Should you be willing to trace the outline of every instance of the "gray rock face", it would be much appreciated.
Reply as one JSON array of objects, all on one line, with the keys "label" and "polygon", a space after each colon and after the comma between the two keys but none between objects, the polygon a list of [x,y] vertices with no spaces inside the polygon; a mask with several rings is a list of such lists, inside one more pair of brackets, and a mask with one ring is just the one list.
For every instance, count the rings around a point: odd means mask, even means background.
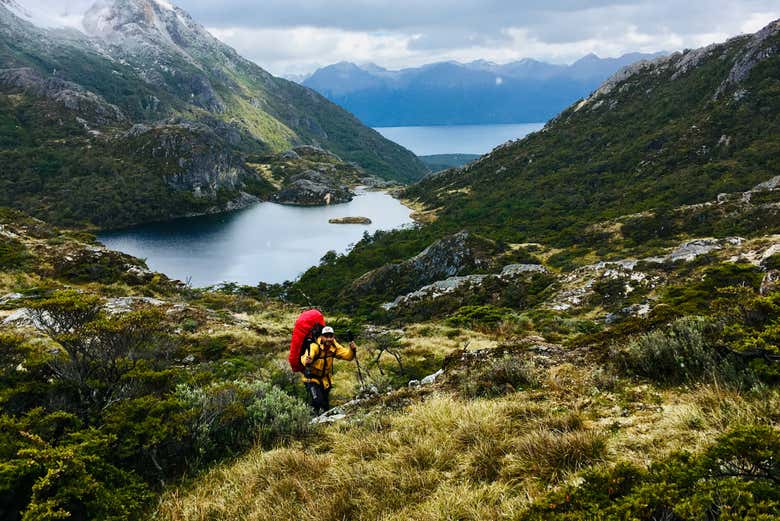
[{"label": "gray rock face", "polygon": [[493,268],[494,257],[497,252],[496,245],[490,241],[472,235],[464,231],[437,241],[416,256],[400,263],[387,265],[367,273],[356,280],[349,291],[355,296],[365,294],[386,294],[390,288],[396,295],[416,290],[426,285],[469,272]]},{"label": "gray rock face", "polygon": [[54,77],[45,78],[30,68],[18,68],[14,69],[0,69],[0,90],[7,92],[23,92],[36,96],[47,98],[76,113],[88,122],[98,126],[127,123],[127,119],[121,110],[116,106],[109,103],[102,97],[76,84]]},{"label": "gray rock face", "polygon": [[689,261],[693,260],[697,257],[722,248],[727,245],[739,245],[744,239],[737,237],[731,237],[724,239],[717,239],[711,238],[699,239],[683,243],[667,255],[660,257],[652,257],[644,259],[644,261],[661,263],[666,262]]},{"label": "gray rock face", "polygon": [[308,170],[302,173],[292,176],[285,187],[274,197],[275,201],[284,204],[304,206],[316,206],[330,204],[338,204],[351,201],[355,194],[347,186],[336,184],[320,171]]},{"label": "gray rock face", "polygon": [[[174,124],[163,124],[154,126],[134,125],[124,136],[132,153],[153,158],[158,162],[168,184],[176,190],[189,191],[199,197],[215,197],[221,189],[240,191],[244,189],[247,180],[258,175],[245,167],[241,157],[230,149],[211,127],[196,123],[185,122]],[[235,205],[241,206],[241,201],[236,201]]]},{"label": "gray rock face", "polygon": [[715,99],[733,86],[743,81],[757,64],[778,52],[777,48],[765,45],[766,40],[780,33],[780,20],[776,20],[752,36],[747,47],[737,59],[734,64],[727,77],[719,87],[715,95]]},{"label": "gray rock face", "polygon": [[381,305],[384,309],[388,310],[413,304],[423,300],[433,300],[470,285],[478,286],[488,279],[513,279],[531,273],[547,273],[548,271],[544,266],[531,264],[514,264],[505,266],[499,274],[481,274],[462,276],[455,276],[432,283],[408,294],[397,297],[393,302]]},{"label": "gray rock face", "polygon": [[[636,74],[649,72],[657,75],[669,69],[672,73],[670,79],[673,81],[685,75],[696,68],[704,61],[714,56],[727,57],[728,46],[743,37],[738,37],[723,44],[713,44],[702,48],[679,52],[652,60],[644,60],[623,68],[607,80],[590,96],[578,104],[574,110],[579,110],[587,106],[591,109],[595,109],[603,105],[606,97],[616,91],[630,87],[630,81]],[[715,92],[713,97],[717,98],[727,91],[739,85],[756,65],[778,52],[777,48],[767,44],[768,40],[780,32],[780,20],[775,20],[757,33],[750,36],[750,40],[734,60],[730,72]],[[734,98],[737,102],[746,94],[738,89]],[[610,102],[616,103],[617,99]]]}]

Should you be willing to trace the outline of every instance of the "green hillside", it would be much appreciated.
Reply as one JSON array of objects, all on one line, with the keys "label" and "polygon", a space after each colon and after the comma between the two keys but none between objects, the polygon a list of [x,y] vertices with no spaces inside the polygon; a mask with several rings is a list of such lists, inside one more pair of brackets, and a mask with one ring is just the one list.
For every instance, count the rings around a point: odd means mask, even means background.
[{"label": "green hillside", "polygon": [[[740,219],[729,218],[713,207],[675,225],[675,207],[714,201],[719,193],[742,192],[780,175],[780,75],[780,55],[773,51],[780,45],[780,24],[776,21],[755,35],[738,37],[721,44],[633,66],[629,72],[620,73],[589,98],[569,108],[539,132],[502,147],[464,167],[433,174],[407,189],[404,197],[425,213],[426,222],[419,230],[380,234],[357,245],[352,254],[305,273],[299,285],[311,296],[331,304],[335,288],[347,288],[354,279],[387,262],[396,262],[414,255],[435,240],[465,228],[505,243],[537,243],[574,249],[551,260],[560,265],[588,261],[594,255],[644,244],[653,239],[665,245],[687,236],[770,233],[780,229],[776,212],[765,212]],[[615,234],[604,232],[603,226],[622,229],[621,244],[614,244]]]},{"label": "green hillside", "polygon": [[[382,178],[406,182],[421,178],[428,170],[411,152],[384,138],[323,97],[299,85],[271,75],[211,36],[181,9],[170,10],[151,0],[118,0],[111,5],[110,32],[90,37],[71,31],[38,29],[0,6],[0,127],[3,141],[0,204],[13,205],[62,224],[86,222],[107,228],[195,213],[218,211],[244,204],[253,197],[267,199],[270,190],[244,163],[246,154],[278,153],[304,143],[322,147]],[[176,136],[149,145],[145,154],[135,153],[140,135],[145,140]],[[161,170],[158,158],[175,154],[184,158],[179,164],[170,161]],[[222,151],[216,159],[203,154],[208,148]],[[76,185],[94,187],[94,191],[74,191]]]}]

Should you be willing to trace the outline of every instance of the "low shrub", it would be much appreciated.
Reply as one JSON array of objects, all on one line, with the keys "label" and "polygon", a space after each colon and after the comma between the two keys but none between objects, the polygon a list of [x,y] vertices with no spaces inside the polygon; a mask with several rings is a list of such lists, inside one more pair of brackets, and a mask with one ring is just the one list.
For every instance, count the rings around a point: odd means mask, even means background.
[{"label": "low shrub", "polygon": [[17,240],[6,237],[3,237],[0,243],[0,270],[6,270],[17,269],[25,267],[31,258],[31,256],[24,244]]},{"label": "low shrub", "polygon": [[195,448],[200,458],[208,460],[231,454],[257,443],[270,446],[282,440],[305,434],[309,427],[310,411],[306,405],[265,381],[241,381],[215,383],[205,387],[191,387],[183,384],[177,387],[176,396],[192,412],[191,417]]},{"label": "low shrub", "polygon": [[487,305],[481,306],[466,306],[462,307],[450,317],[448,321],[450,325],[458,327],[468,327],[476,330],[485,329],[493,329],[503,322],[510,320],[513,316],[513,311],[508,308],[501,308]]},{"label": "low shrub", "polygon": [[719,372],[719,363],[715,350],[709,343],[706,333],[709,323],[706,319],[698,317],[687,317],[672,322],[667,329],[660,329],[635,337],[622,352],[622,360],[628,370],[635,374],[663,383],[681,383],[716,376]]},{"label": "low shrub", "polygon": [[460,393],[467,397],[486,397],[497,396],[518,390],[524,387],[534,387],[539,385],[539,376],[537,368],[530,362],[515,355],[507,354],[466,372],[460,379]]}]

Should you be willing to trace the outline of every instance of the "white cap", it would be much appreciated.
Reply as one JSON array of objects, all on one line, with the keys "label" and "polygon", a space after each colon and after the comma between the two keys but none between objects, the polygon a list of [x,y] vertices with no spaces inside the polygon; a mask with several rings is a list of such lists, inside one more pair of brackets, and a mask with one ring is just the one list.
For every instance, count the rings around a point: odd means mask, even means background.
[{"label": "white cap", "polygon": [[334,330],[332,327],[328,326],[327,326],[323,328],[322,333],[323,335],[328,334],[334,334]]}]

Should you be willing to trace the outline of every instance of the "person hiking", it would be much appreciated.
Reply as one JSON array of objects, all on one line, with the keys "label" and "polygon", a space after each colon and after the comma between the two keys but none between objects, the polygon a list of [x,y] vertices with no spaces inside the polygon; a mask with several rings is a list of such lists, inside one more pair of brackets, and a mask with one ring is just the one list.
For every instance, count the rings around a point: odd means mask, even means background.
[{"label": "person hiking", "polygon": [[316,341],[310,343],[301,356],[301,362],[304,367],[302,379],[306,387],[309,398],[310,404],[316,413],[320,414],[330,409],[329,396],[332,384],[333,362],[335,358],[347,361],[355,359],[357,346],[354,341],[350,342],[349,347],[345,348],[336,341],[334,329],[328,326],[323,328],[321,334]]}]

